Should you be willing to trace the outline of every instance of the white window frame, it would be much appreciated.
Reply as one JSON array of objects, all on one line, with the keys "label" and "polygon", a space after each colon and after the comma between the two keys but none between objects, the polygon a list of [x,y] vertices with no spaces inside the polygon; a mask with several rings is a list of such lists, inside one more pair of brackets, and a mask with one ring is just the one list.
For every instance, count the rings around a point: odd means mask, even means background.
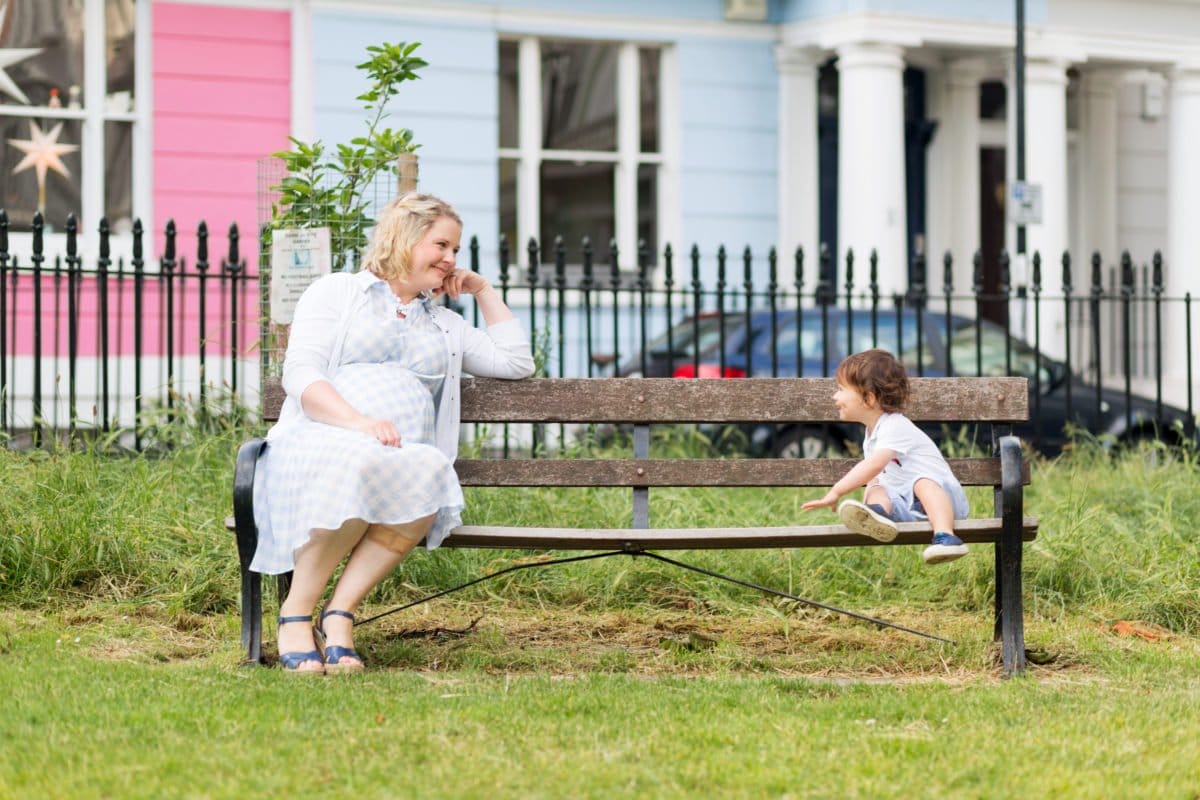
[{"label": "white window frame", "polygon": [[[615,151],[545,149],[541,147],[542,113],[541,41],[555,38],[528,35],[504,38],[518,43],[517,67],[518,83],[518,146],[498,148],[499,158],[516,161],[517,215],[517,242],[524,243],[532,239],[540,242],[540,171],[542,163],[551,161],[614,163],[614,229],[623,271],[635,271],[637,264],[638,217],[638,168],[644,164],[657,167],[656,191],[657,249],[660,255],[666,243],[673,240],[676,226],[667,221],[676,195],[667,182],[673,179],[678,137],[668,135],[669,110],[678,106],[668,75],[674,75],[674,49],[665,44],[627,41],[619,42],[592,40],[599,44],[615,44],[617,48],[617,146]],[[640,71],[639,49],[653,47],[660,54],[658,97],[658,152],[645,153],[640,150],[641,101],[639,89]]]},{"label": "white window frame", "polygon": [[[147,271],[158,270],[153,255],[159,238],[152,216],[151,166],[152,162],[151,123],[152,55],[151,46],[152,4],[144,0],[135,0],[134,46],[135,50],[134,107],[130,112],[110,112],[106,110],[107,66],[105,31],[105,0],[84,0],[84,108],[4,105],[0,112],[1,116],[82,121],[79,176],[81,208],[74,210],[79,221],[78,250],[84,271],[94,270],[99,253],[99,221],[105,214],[105,122],[129,122],[132,127],[131,218],[142,221],[144,254]],[[66,252],[65,220],[48,220],[55,228],[44,236],[44,251],[49,258]],[[9,232],[9,253],[27,265],[32,251],[32,232]],[[132,233],[110,235],[111,254],[115,265],[118,256],[125,258],[127,270],[132,248]]]}]

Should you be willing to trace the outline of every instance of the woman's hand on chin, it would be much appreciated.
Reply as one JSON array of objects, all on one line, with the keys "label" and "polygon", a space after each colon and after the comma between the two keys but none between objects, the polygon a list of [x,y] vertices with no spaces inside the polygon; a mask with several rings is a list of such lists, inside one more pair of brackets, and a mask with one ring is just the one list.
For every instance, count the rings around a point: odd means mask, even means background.
[{"label": "woman's hand on chin", "polygon": [[463,293],[475,295],[491,287],[491,285],[485,278],[470,270],[456,269],[447,274],[440,288],[435,292],[448,294],[451,299],[457,300]]}]

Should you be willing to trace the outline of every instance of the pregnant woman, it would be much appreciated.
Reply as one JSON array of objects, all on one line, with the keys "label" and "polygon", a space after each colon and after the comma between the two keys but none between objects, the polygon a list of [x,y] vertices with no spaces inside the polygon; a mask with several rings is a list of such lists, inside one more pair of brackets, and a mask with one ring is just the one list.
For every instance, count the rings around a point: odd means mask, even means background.
[{"label": "pregnant woman", "polygon": [[[449,204],[430,195],[408,193],[390,203],[379,215],[361,273],[335,273],[317,280],[302,294],[295,311],[283,369],[284,404],[278,422],[271,429],[255,475],[254,506],[260,541],[250,569],[267,575],[293,571],[292,586],[280,609],[278,638],[281,667],[288,672],[310,674],[362,671],[364,663],[353,646],[354,615],[363,599],[424,538],[427,548],[436,548],[459,522],[464,500],[453,466],[459,437],[461,374],[514,379],[530,376],[535,368],[528,337],[497,291],[480,275],[455,265],[462,233],[462,220]],[[454,299],[472,294],[487,327],[481,330],[433,300],[444,294]],[[342,559],[347,561],[315,626],[312,612]]]}]

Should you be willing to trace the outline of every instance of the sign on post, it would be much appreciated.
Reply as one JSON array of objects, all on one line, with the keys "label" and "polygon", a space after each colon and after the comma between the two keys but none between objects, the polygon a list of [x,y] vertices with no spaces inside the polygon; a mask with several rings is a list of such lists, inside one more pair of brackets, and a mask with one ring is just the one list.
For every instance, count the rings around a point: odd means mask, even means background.
[{"label": "sign on post", "polygon": [[1007,216],[1010,223],[1017,225],[1041,224],[1043,211],[1042,194],[1042,185],[1021,181],[1014,181],[1009,184],[1009,196],[1007,206]]},{"label": "sign on post", "polygon": [[270,310],[271,322],[286,326],[292,322],[295,307],[301,294],[313,281],[331,271],[330,229],[326,227],[299,229],[281,229],[272,231],[271,248]]}]

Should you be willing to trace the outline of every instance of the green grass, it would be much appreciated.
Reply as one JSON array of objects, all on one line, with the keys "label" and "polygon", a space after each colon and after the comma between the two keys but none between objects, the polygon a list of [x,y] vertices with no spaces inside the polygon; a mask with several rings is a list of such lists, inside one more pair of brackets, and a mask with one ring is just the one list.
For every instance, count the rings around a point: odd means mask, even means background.
[{"label": "green grass", "polygon": [[[1053,462],[1035,461],[1025,503],[1043,521],[1039,538],[1025,548],[1026,635],[1036,663],[1024,678],[1001,681],[991,637],[992,560],[990,547],[940,569],[922,567],[916,548],[681,553],[681,560],[952,638],[942,644],[778,600],[649,560],[619,557],[558,568],[524,570],[366,626],[358,640],[372,667],[366,675],[312,680],[239,666],[236,549],[222,522],[229,513],[232,457],[244,431],[217,431],[152,457],[112,457],[89,452],[0,453],[0,697],[0,798],[18,797],[447,796],[846,797],[911,796],[1196,797],[1200,792],[1200,534],[1200,470],[1193,454],[1148,449],[1116,458],[1087,446]],[[832,518],[798,511],[812,490],[653,491],[650,510],[656,526],[776,523]],[[629,498],[622,492],[470,492],[468,521],[519,524],[625,524]],[[442,550],[417,554],[368,601],[376,612],[529,557],[528,553]],[[989,492],[972,490],[976,511],[990,507]],[[1124,636],[1119,621],[1133,621],[1142,635]]]},{"label": "green grass", "polygon": [[[8,699],[0,727],[0,797],[346,796],[563,797],[832,797],[1193,797],[1200,788],[1200,698],[1194,666],[1198,654],[1195,640],[1176,638],[1154,643],[1116,638],[1087,624],[1035,625],[1041,635],[1073,650],[1072,663],[1057,669],[1035,668],[1027,678],[1001,682],[987,669],[915,676],[871,671],[840,677],[722,667],[721,644],[686,671],[647,675],[620,667],[560,673],[517,663],[512,671],[456,665],[448,669],[373,669],[363,676],[313,680],[236,666],[229,646],[211,642],[207,655],[165,650],[153,620],[59,620],[9,613],[3,620],[4,655],[0,689]],[[868,658],[879,668],[909,658],[901,652]],[[176,639],[219,633],[226,643],[235,631],[227,624]],[[649,657],[638,652],[624,666]]]}]

